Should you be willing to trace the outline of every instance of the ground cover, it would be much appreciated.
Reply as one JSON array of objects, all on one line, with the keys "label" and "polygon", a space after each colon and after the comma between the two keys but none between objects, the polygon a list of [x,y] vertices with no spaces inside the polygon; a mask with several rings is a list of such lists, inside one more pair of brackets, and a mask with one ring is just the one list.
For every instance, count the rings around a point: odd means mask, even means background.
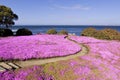
[{"label": "ground cover", "polygon": [[85,37],[71,36],[71,40],[72,39],[78,42],[79,43],[83,43],[89,47],[89,53],[86,55],[82,56],[79,58],[80,60],[79,62],[74,60],[73,60],[71,64],[78,65],[78,64],[80,65],[79,68],[76,68],[75,73],[79,75],[80,76],[82,76],[78,79],[80,80],[84,79],[93,80],[119,80],[120,78],[120,63],[119,65],[120,57],[120,42],[118,41],[114,41],[100,40],[93,38],[89,37]]},{"label": "ground cover", "polygon": [[43,65],[37,66],[33,66],[20,69],[18,69],[14,71],[9,71],[2,73],[0,73],[0,79],[3,80],[39,80],[120,80],[120,63],[119,65],[120,59],[120,42],[118,41],[114,41],[100,40],[93,38],[89,37],[85,37],[71,36],[70,38],[73,40],[77,41],[77,43],[81,43],[89,47],[89,53],[83,56],[79,56],[75,58],[67,60],[60,61],[51,63],[48,63]]},{"label": "ground cover", "polygon": [[47,58],[59,56],[63,56],[67,55],[74,54],[79,51],[81,50],[80,46],[64,38],[66,36],[64,35],[34,35],[30,36],[23,36],[13,37],[1,38],[0,41],[0,59],[5,60],[10,60],[14,59],[25,60],[35,58]]}]

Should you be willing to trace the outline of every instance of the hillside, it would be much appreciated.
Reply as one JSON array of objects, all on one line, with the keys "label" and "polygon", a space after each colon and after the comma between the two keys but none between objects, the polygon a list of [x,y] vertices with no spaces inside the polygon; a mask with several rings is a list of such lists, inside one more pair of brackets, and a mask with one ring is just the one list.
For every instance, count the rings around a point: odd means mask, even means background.
[{"label": "hillside", "polygon": [[[52,52],[54,53],[54,55],[51,53],[52,56],[50,56],[51,57],[64,56],[68,55],[67,56],[71,54],[76,55],[78,51],[82,51],[82,48],[78,45],[83,45],[87,47],[87,49],[89,49],[88,53],[85,54],[81,56],[73,57],[72,59],[62,60],[54,62],[46,63],[48,64],[37,65],[25,67],[18,69],[2,72],[0,74],[0,80],[120,80],[120,63],[119,65],[120,59],[120,43],[119,41],[111,40],[112,41],[105,40],[101,40],[89,37],[71,36],[69,36],[69,39],[65,39],[64,36],[52,35],[38,35],[34,36],[29,36],[28,41],[25,42],[24,41],[21,41],[21,43],[24,42],[23,47],[26,43],[30,43],[29,46],[25,47],[28,48],[32,46],[30,45],[34,40],[34,47],[35,45],[35,44],[38,40],[42,43],[38,43],[41,48],[43,45],[42,41],[47,41],[47,44],[44,45],[49,46],[51,46],[43,49],[37,49],[38,50],[43,50],[43,53],[39,56],[33,57],[35,58],[42,57],[46,58],[50,57],[47,55],[44,57],[45,51],[47,50],[51,50],[47,52]],[[28,60],[33,58],[30,56],[29,58],[29,54],[31,54],[33,55],[30,50],[30,52],[27,52],[23,54],[28,55],[28,58],[23,58],[26,56],[15,57],[13,57],[17,55],[12,55],[13,56],[9,57],[2,56],[2,59],[8,60],[12,58],[16,59],[16,58],[21,60],[28,59]],[[18,43],[18,41],[20,46],[20,38],[18,36],[18,39],[19,40],[15,40],[17,44]],[[3,46],[2,47],[0,46],[2,48],[0,48],[3,52],[5,50]],[[6,40],[6,44],[5,42],[4,45],[8,46],[8,42]],[[4,42],[6,38],[0,40],[2,44],[3,40]],[[57,45],[55,44],[50,45],[52,44],[49,42],[56,43],[57,43]],[[9,37],[7,38],[13,39],[17,39],[17,38],[13,38]],[[50,51],[53,49],[57,48],[56,49],[58,50]],[[12,42],[11,40],[11,45],[9,44],[10,47],[12,44],[13,46]],[[3,55],[2,52],[1,51],[0,55]],[[24,37],[25,38],[21,38],[21,40],[26,38]],[[6,55],[10,53],[8,53],[6,54],[3,54]],[[24,48],[20,50],[24,50]],[[29,42],[29,41],[30,40],[32,42]],[[33,48],[35,49],[38,47]],[[39,38],[37,37],[40,37],[40,40]],[[18,56],[18,53],[16,53],[17,54]],[[35,40],[36,38],[36,42]],[[61,45],[62,43],[62,47]]]}]

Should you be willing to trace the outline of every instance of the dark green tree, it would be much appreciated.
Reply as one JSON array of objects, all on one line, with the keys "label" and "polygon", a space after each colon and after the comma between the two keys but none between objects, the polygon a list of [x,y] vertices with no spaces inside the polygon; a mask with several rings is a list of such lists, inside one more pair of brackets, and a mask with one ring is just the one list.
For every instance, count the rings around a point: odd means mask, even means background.
[{"label": "dark green tree", "polygon": [[0,5],[0,25],[5,26],[7,29],[10,25],[11,26],[15,24],[14,20],[18,20],[18,16],[11,10],[12,9],[3,5]]}]

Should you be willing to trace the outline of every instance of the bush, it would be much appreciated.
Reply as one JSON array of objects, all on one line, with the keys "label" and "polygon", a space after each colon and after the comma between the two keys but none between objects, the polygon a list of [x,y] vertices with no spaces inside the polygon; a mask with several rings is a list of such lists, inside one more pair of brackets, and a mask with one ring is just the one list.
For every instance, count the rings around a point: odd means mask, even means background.
[{"label": "bush", "polygon": [[81,36],[88,36],[93,37],[93,35],[97,33],[97,30],[91,27],[89,28],[87,28],[82,31]]},{"label": "bush", "polygon": [[83,36],[87,36],[96,38],[100,39],[113,40],[120,40],[120,32],[117,31],[113,29],[109,29],[97,30],[93,28],[87,28],[83,30],[81,34]]},{"label": "bush", "polygon": [[114,36],[112,40],[120,40],[120,34],[115,36]]},{"label": "bush", "polygon": [[13,36],[13,33],[11,29],[4,29],[4,36]]},{"label": "bush", "polygon": [[9,36],[13,36],[13,33],[11,29],[8,29],[0,28],[0,36],[3,37]]},{"label": "bush", "polygon": [[108,36],[102,32],[101,31],[97,31],[92,37],[99,39],[103,39],[110,40],[109,36]]},{"label": "bush", "polygon": [[110,40],[114,40],[119,39],[120,33],[120,32],[117,31],[113,29],[107,28],[109,29],[105,29],[101,30],[102,32],[102,33],[106,34],[109,38]]},{"label": "bush", "polygon": [[4,34],[4,29],[2,28],[0,28],[0,36],[2,37]]},{"label": "bush", "polygon": [[60,34],[63,35],[68,35],[68,32],[64,30],[62,30],[58,33]]},{"label": "bush", "polygon": [[45,33],[50,34],[57,34],[57,31],[54,29],[50,29]]},{"label": "bush", "polygon": [[22,36],[27,35],[32,35],[32,33],[29,29],[23,28],[19,29],[18,29],[16,33],[17,36],[21,36],[24,35]]}]

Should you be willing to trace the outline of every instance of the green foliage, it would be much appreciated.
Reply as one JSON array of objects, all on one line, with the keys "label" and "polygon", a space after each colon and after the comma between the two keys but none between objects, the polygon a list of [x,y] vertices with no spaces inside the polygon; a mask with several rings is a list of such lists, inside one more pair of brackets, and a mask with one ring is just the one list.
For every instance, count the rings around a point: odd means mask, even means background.
[{"label": "green foliage", "polygon": [[0,5],[0,25],[4,25],[8,28],[10,26],[15,24],[14,21],[15,20],[19,19],[18,18],[18,16],[14,13],[13,12],[10,8],[3,5]]},{"label": "green foliage", "polygon": [[97,30],[91,27],[89,28],[87,28],[82,31],[81,35],[84,36],[88,36],[92,37],[93,35],[97,33]]},{"label": "green foliage", "polygon": [[59,33],[59,34],[64,35],[68,35],[68,32],[65,30],[61,30]]},{"label": "green foliage", "polygon": [[54,29],[50,29],[45,33],[50,34],[57,34],[57,31]]},{"label": "green foliage", "polygon": [[96,33],[91,36],[92,37],[94,37],[98,39],[104,39],[109,40],[110,39],[109,36],[108,36],[102,32],[101,31],[97,31]]},{"label": "green foliage", "polygon": [[32,35],[32,33],[29,29],[21,28],[22,29],[18,29],[16,33],[17,36],[28,35]]},{"label": "green foliage", "polygon": [[106,34],[109,38],[111,40],[120,40],[120,32],[117,31],[113,29],[107,28],[109,29],[105,29],[101,30],[102,32],[102,33]]},{"label": "green foliage", "polygon": [[9,36],[13,36],[13,34],[12,30],[8,29],[0,28],[0,36],[2,37]]},{"label": "green foliage", "polygon": [[82,36],[86,36],[93,37],[100,39],[113,40],[120,40],[120,32],[117,31],[113,29],[109,29],[111,28],[101,30],[97,30],[93,28],[87,28],[83,30],[81,34]]}]

